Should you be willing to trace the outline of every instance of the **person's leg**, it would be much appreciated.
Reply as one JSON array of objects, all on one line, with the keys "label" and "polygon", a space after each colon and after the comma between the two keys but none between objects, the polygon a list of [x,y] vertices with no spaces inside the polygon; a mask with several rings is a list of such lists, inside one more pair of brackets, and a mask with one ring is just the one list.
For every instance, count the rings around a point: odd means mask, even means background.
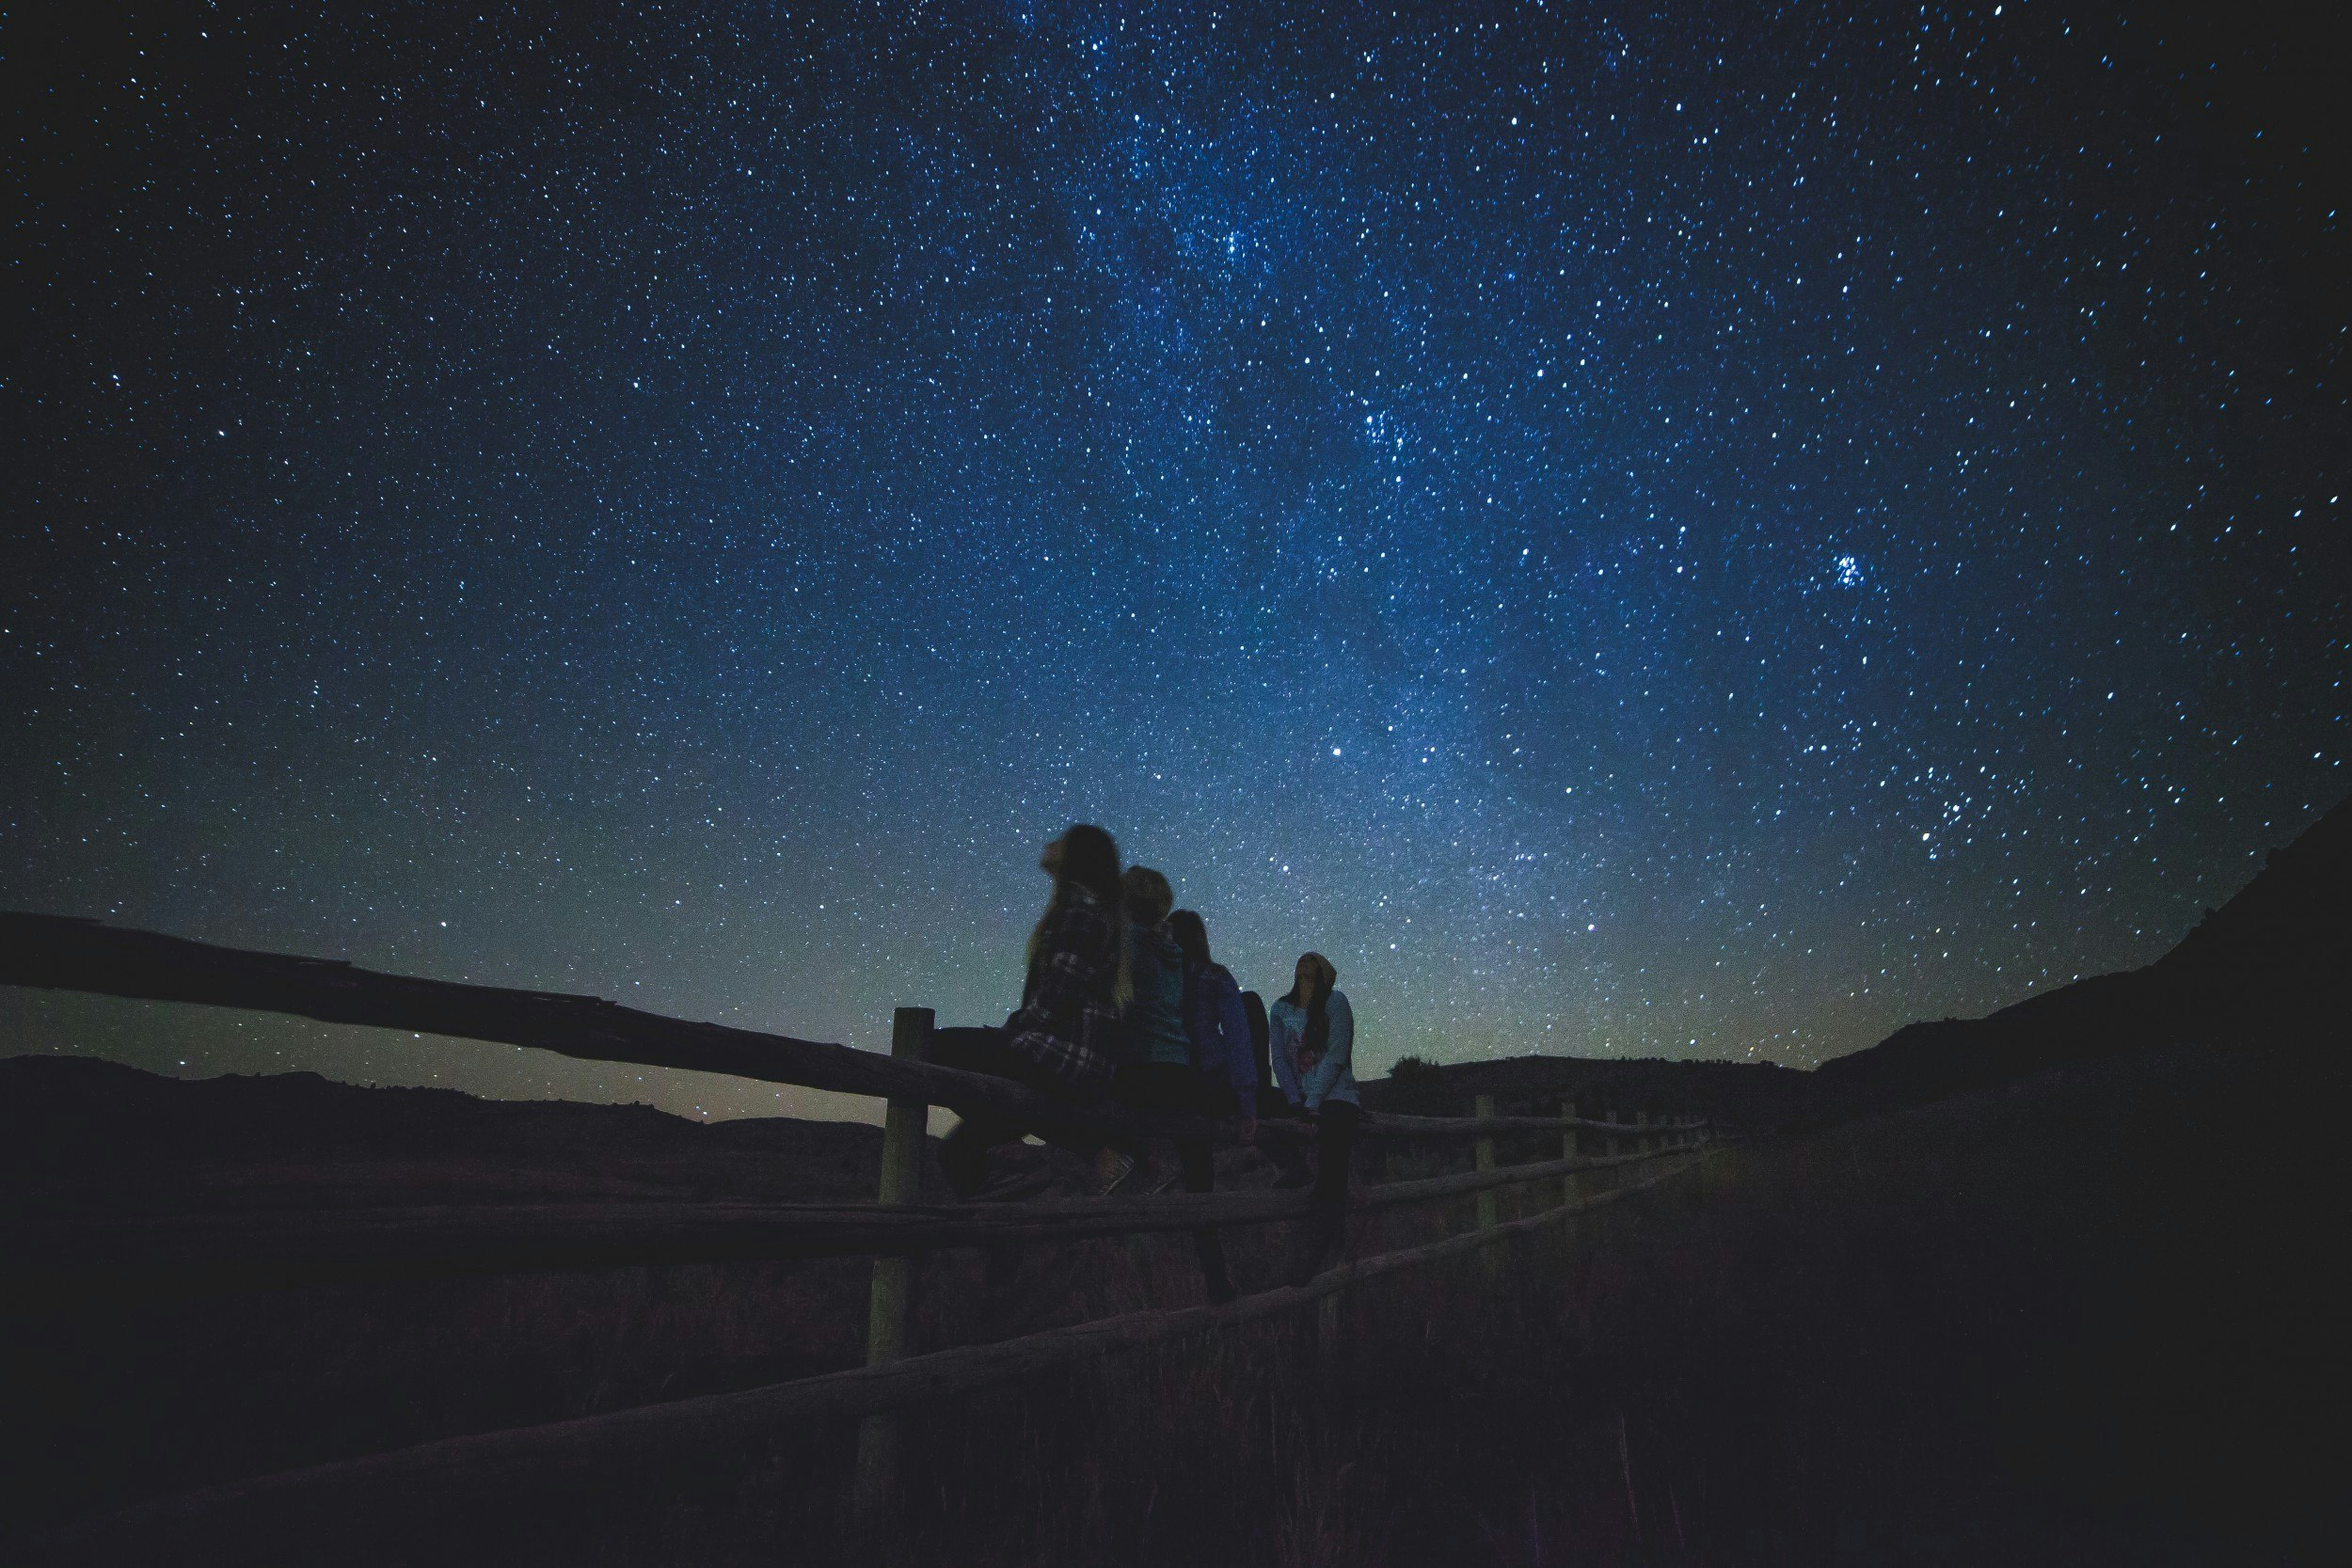
[{"label": "person's leg", "polygon": [[1361,1114],[1353,1103],[1329,1100],[1319,1109],[1317,1128],[1317,1170],[1309,1213],[1301,1224],[1287,1276],[1289,1284],[1305,1285],[1320,1272],[1343,1239],[1350,1170]]},{"label": "person's leg", "polygon": [[[1113,1099],[1133,1108],[1148,1112],[1190,1114],[1198,1109],[1194,1082],[1197,1076],[1189,1068],[1165,1063],[1135,1063],[1120,1067],[1113,1090]],[[1109,1140],[1111,1148],[1136,1163],[1138,1190],[1155,1190],[1151,1184],[1158,1176],[1145,1138],[1122,1135]]]},{"label": "person's leg", "polygon": [[[1212,1226],[1196,1228],[1194,1238],[1208,1299],[1215,1304],[1235,1298],[1218,1230]],[[1182,1165],[1184,1190],[1195,1195],[1214,1192],[1214,1145],[1207,1139],[1179,1139],[1175,1147]],[[1215,1085],[1199,1084],[1193,1108],[1200,1115],[1214,1117],[1232,1115],[1233,1101],[1230,1087],[1220,1093]]]},{"label": "person's leg", "polygon": [[[1293,1188],[1309,1184],[1312,1180],[1302,1140],[1295,1137],[1272,1137],[1260,1147],[1278,1170],[1275,1184],[1278,1188]],[[1270,1122],[1284,1127],[1296,1127],[1299,1113],[1278,1089],[1263,1087],[1259,1090],[1259,1119],[1263,1125]]]},{"label": "person's leg", "polygon": [[1325,1103],[1319,1112],[1315,1198],[1318,1203],[1343,1204],[1348,1193],[1352,1161],[1360,1123],[1359,1107],[1346,1101],[1331,1101]]},{"label": "person's leg", "polygon": [[[1152,1111],[1164,1109],[1161,1078],[1152,1063],[1126,1063],[1118,1067],[1110,1093],[1111,1099],[1117,1103],[1135,1110]],[[1146,1152],[1145,1140],[1133,1134],[1114,1132],[1104,1140],[1108,1147],[1132,1159],[1141,1160]]]},{"label": "person's leg", "polygon": [[[980,1027],[934,1029],[927,1059],[934,1064],[1007,1079],[1057,1101],[1069,1102],[1068,1085],[1007,1046],[1003,1029]],[[1027,1130],[1016,1119],[993,1111],[962,1112],[961,1121],[942,1139],[941,1165],[959,1193],[967,1196],[987,1179],[989,1149],[1022,1137]],[[1081,1132],[1049,1129],[1040,1134],[1047,1142],[1091,1162],[1102,1146],[1099,1137]]]},{"label": "person's leg", "polygon": [[[960,1196],[968,1196],[981,1186],[987,1178],[990,1149],[1019,1135],[1016,1128],[1000,1117],[981,1112],[965,1112],[941,1141],[940,1163],[951,1187]],[[928,1061],[940,1066],[1003,1076],[997,1069],[1000,1030],[973,1027],[955,1027],[933,1030],[925,1054]]]},{"label": "person's leg", "polygon": [[1182,1139],[1175,1144],[1183,1174],[1184,1189],[1186,1193],[1204,1194],[1214,1191],[1214,1164],[1213,1145],[1207,1139]]}]

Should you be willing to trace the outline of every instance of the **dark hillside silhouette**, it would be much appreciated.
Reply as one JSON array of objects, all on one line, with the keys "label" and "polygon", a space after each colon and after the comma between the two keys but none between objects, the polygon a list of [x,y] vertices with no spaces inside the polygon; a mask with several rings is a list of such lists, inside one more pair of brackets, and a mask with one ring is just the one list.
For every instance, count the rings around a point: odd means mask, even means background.
[{"label": "dark hillside silhouette", "polygon": [[2263,872],[2158,961],[2137,971],[2089,978],[1977,1019],[1909,1024],[1879,1045],[1825,1063],[1817,1070],[1816,1119],[1836,1119],[1894,1106],[1918,1103],[2074,1062],[2171,1045],[2217,1043],[2276,1054],[2282,1068],[2302,1062],[2338,1072],[2348,1004],[2346,974],[2352,964],[2352,798],[2346,799],[2288,846],[2271,852]]},{"label": "dark hillside silhouette", "polygon": [[1413,1115],[1463,1115],[1475,1096],[1493,1095],[1498,1115],[1546,1115],[1571,1100],[1587,1115],[1702,1116],[1726,1126],[1761,1131],[1804,1115],[1810,1103],[1809,1075],[1772,1065],[1722,1061],[1621,1060],[1527,1054],[1488,1061],[1451,1064],[1412,1063],[1386,1079],[1364,1085],[1366,1103],[1374,1111]]},{"label": "dark hillside silhouette", "polygon": [[0,1057],[0,1180],[10,1207],[60,1203],[79,1208],[318,1207],[385,1202],[486,1202],[561,1198],[870,1198],[882,1133],[872,1126],[776,1117],[703,1124],[645,1106],[481,1100],[451,1089],[357,1086],[305,1072],[182,1081],[90,1057]]},{"label": "dark hillside silhouette", "polygon": [[1758,1131],[1826,1124],[2017,1080],[2044,1070],[2118,1053],[2220,1041],[2334,1070],[2352,1002],[2352,798],[2347,798],[2286,847],[2270,851],[2258,876],[2157,961],[2138,970],[2085,978],[1978,1019],[1912,1022],[1874,1046],[1826,1062],[1811,1073],[1729,1061],[1601,1060],[1539,1054],[1451,1065],[1410,1060],[1388,1080],[1366,1084],[1366,1103],[1377,1112],[1461,1115],[1476,1095],[1492,1094],[1501,1114],[1536,1114],[1573,1098],[1589,1114],[1704,1115],[1724,1125]]}]

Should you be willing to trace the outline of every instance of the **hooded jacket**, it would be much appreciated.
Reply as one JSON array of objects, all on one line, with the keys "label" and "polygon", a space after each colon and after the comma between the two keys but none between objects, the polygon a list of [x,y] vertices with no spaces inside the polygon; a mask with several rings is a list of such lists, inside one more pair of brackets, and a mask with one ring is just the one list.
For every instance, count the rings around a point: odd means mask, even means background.
[{"label": "hooded jacket", "polygon": [[1224,965],[1188,965],[1185,1023],[1194,1067],[1212,1081],[1231,1087],[1238,1105],[1248,1114],[1255,1115],[1260,1077],[1248,1018],[1237,983]]}]

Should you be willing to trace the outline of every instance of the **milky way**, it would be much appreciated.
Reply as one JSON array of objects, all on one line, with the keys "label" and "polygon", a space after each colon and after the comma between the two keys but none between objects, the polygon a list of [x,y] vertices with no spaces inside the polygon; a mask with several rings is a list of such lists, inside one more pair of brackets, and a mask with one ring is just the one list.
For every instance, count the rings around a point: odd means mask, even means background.
[{"label": "milky way", "polygon": [[[1277,990],[1302,947],[1333,957],[1372,1071],[1406,1053],[1721,1056],[1811,1065],[1916,1018],[1975,1013],[2159,953],[2346,786],[2344,309],[2335,198],[2251,55],[2057,7],[1626,10],[1534,4],[1502,8],[636,8],[602,20],[428,7],[183,14],[137,32],[74,31],[16,46],[12,322],[4,663],[9,835],[0,903],[450,977],[601,993],[668,1012],[880,1046],[894,1004],[981,1022],[1015,1001],[1042,838],[1084,818],[1169,876],[1245,983]],[[11,1049],[88,1050],[185,1073],[294,1068],[513,1095],[641,1098],[719,1116],[849,1102],[245,1016],[6,996]]]}]

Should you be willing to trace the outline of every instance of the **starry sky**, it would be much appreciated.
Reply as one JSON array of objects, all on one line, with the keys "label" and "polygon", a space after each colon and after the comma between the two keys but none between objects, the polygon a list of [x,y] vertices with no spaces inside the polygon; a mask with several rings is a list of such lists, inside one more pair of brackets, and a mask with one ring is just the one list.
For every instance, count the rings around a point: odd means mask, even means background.
[{"label": "starry sky", "polygon": [[[664,1012],[882,1048],[894,1004],[991,1022],[1016,1002],[1042,839],[1083,818],[1168,876],[1246,985],[1279,991],[1301,948],[1330,955],[1357,1008],[1360,1067],[1527,1053],[1820,1062],[1918,1018],[1973,1014],[2159,954],[2347,787],[2344,133],[2309,39],[2150,7],[1567,5],[180,8],[11,20],[1,724],[8,785],[0,903],[430,975],[603,994]],[[873,1115],[858,1101],[247,1015],[5,992],[6,1049],[88,1051],[186,1075],[278,1069],[737,1114]]]}]

